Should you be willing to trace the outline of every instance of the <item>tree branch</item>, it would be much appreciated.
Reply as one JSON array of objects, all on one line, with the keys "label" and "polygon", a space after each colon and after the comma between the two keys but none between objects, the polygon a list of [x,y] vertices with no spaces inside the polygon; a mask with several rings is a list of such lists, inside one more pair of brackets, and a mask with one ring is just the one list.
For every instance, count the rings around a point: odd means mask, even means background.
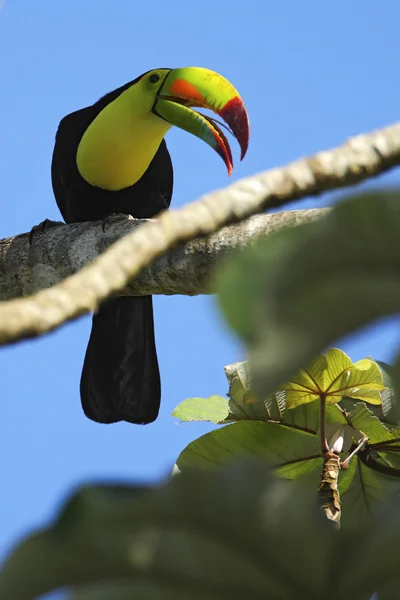
[{"label": "tree branch", "polygon": [[[28,242],[28,234],[20,235],[0,241],[0,297],[2,301],[31,294],[56,284],[79,270],[98,256],[119,239],[146,223],[146,220],[131,219],[112,223],[103,233],[101,222],[84,223],[60,226],[39,235],[35,233],[32,246]],[[209,280],[215,265],[225,259],[235,250],[246,247],[258,237],[266,236],[281,228],[292,226],[324,216],[330,209],[313,209],[292,211],[252,217],[242,223],[225,227],[208,237],[200,238],[181,245],[164,255],[142,271],[137,278],[127,285],[123,295],[176,294],[192,295],[212,293]]]},{"label": "tree branch", "polygon": [[155,259],[181,242],[213,233],[224,225],[237,222],[271,207],[278,207],[303,197],[320,194],[328,190],[349,186],[384,172],[400,163],[400,123],[372,133],[355,137],[340,147],[297,161],[286,167],[275,169],[242,180],[179,209],[165,212],[156,219],[147,223],[117,242],[103,254],[76,274],[48,289],[40,291],[33,297],[11,300],[0,304],[0,345],[21,339],[41,335],[86,312],[96,309],[100,302],[110,295],[121,291],[127,283]]}]

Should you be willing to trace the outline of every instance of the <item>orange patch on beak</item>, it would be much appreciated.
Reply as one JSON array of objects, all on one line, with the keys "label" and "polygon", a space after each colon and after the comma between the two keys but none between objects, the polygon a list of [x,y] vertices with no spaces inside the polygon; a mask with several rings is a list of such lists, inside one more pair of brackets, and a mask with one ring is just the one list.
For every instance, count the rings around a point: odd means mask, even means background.
[{"label": "orange patch on beak", "polygon": [[183,79],[176,79],[170,87],[169,92],[172,95],[178,97],[196,101],[203,103],[205,98],[203,96],[194,85],[188,82]]}]

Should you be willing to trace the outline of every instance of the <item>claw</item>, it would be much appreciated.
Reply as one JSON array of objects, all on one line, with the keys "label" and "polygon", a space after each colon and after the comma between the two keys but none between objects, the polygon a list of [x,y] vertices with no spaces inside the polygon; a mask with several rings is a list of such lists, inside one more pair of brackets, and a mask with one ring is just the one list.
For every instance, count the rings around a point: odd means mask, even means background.
[{"label": "claw", "polygon": [[46,219],[37,225],[33,226],[29,234],[29,245],[32,245],[34,235],[37,233],[42,233],[49,229],[50,229],[63,225],[65,225],[65,223],[60,221],[54,221],[47,219]]},{"label": "claw", "polygon": [[131,215],[123,213],[113,213],[109,215],[102,221],[102,229],[105,234],[106,228],[106,226],[109,226],[115,223],[121,222],[127,220],[134,220],[134,219]]}]

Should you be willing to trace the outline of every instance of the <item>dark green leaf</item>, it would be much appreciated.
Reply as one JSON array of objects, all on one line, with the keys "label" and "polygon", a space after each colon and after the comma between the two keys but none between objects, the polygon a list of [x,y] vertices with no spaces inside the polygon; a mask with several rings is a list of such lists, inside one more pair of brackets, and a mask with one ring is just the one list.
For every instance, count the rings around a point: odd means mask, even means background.
[{"label": "dark green leaf", "polygon": [[399,586],[399,562],[400,530],[399,496],[397,491],[382,505],[378,516],[373,522],[371,528],[366,528],[359,540],[359,551],[351,555],[351,560],[342,561],[341,568],[342,582],[339,586],[340,598],[351,598],[361,590],[366,588],[369,582],[373,582],[373,588],[378,594],[379,600],[394,600],[398,598]]},{"label": "dark green leaf", "polygon": [[194,468],[200,468],[205,469],[219,467],[230,463],[235,459],[243,457],[256,457],[265,459],[271,467],[277,468],[279,474],[283,477],[290,479],[321,468],[320,443],[316,435],[312,432],[268,422],[248,421],[242,421],[213,431],[202,436],[189,444],[181,453],[176,463],[178,468],[182,472]]},{"label": "dark green leaf", "polygon": [[69,596],[69,600],[161,600],[189,600],[219,600],[220,598],[229,600],[231,592],[225,592],[223,588],[213,587],[208,588],[204,584],[197,589],[191,582],[186,586],[180,582],[166,581],[160,580],[157,584],[134,582],[128,582],[117,584],[98,584],[94,586],[85,586],[75,590],[73,594]]},{"label": "dark green leaf", "polygon": [[[400,458],[396,449],[400,450],[400,432],[396,430],[391,430],[380,421],[363,402],[355,402],[346,419],[354,431],[355,438],[362,439],[363,435],[368,438],[368,444],[351,460],[348,470],[340,472],[340,489],[343,504],[342,523],[344,527],[355,527],[363,525],[381,508],[382,503],[387,497],[391,490],[396,489],[400,491],[400,471],[396,474],[397,462]],[[358,443],[354,439],[353,450]]]},{"label": "dark green leaf", "polygon": [[[383,383],[386,389],[381,392],[382,402],[381,408],[382,414],[377,416],[389,423],[396,425],[400,422],[400,418],[397,418],[397,413],[398,409],[396,405],[396,399],[393,387],[393,378],[395,370],[395,367],[381,361],[375,361],[378,365],[382,373]],[[375,415],[375,411],[372,409]]]},{"label": "dark green leaf", "polygon": [[376,472],[364,465],[358,458],[350,462],[349,470],[341,472],[339,489],[341,493],[342,507],[342,516],[341,521],[343,528],[348,530],[355,528],[363,528],[369,523],[375,514],[380,511],[392,488],[400,490],[400,487],[395,480],[391,480],[387,477]]},{"label": "dark green leaf", "polygon": [[259,393],[267,394],[276,389],[299,368],[307,365],[317,353],[338,338],[355,330],[382,316],[397,313],[400,308],[400,281],[398,274],[400,267],[400,195],[398,191],[382,191],[356,197],[337,205],[328,216],[318,221],[282,231],[270,236],[239,256],[221,273],[219,291],[221,304],[228,321],[251,346],[252,367],[255,377],[254,383]]},{"label": "dark green leaf", "polygon": [[240,463],[216,472],[190,472],[154,489],[129,487],[105,487],[84,488],[70,500],[53,527],[28,538],[12,553],[0,573],[0,597],[11,600],[31,600],[39,595],[58,588],[75,590],[75,600],[114,600],[172,598],[259,600],[336,599],[369,600],[376,589],[387,598],[390,590],[395,596],[398,583],[398,549],[400,542],[400,515],[397,495],[361,530],[343,528],[338,532],[328,527],[314,501],[315,495],[299,483],[278,481],[271,477],[263,464]]},{"label": "dark green leaf", "polygon": [[[126,600],[128,591],[132,598],[170,598],[173,591],[180,597],[202,599],[215,598],[280,600],[298,598],[323,598],[334,589],[341,577],[330,580],[332,561],[341,555],[340,548],[345,547],[348,554],[357,548],[355,538],[350,538],[345,542],[327,527],[308,492],[294,483],[273,480],[263,465],[243,463],[217,472],[188,472],[153,490],[132,488],[117,491],[103,487],[83,489],[69,502],[54,526],[25,540],[9,558],[0,574],[0,597],[11,600],[29,600],[52,589],[74,587],[93,594],[93,586],[103,587],[102,598]],[[115,585],[118,592],[115,596],[107,595],[107,588],[111,595]]]},{"label": "dark green leaf", "polygon": [[390,414],[392,423],[394,421],[400,424],[400,402],[396,402],[396,398],[400,398],[400,352],[396,358],[394,366],[392,367],[390,371],[388,369],[388,375],[391,379],[391,386],[393,394],[392,398],[393,402],[393,408]]}]

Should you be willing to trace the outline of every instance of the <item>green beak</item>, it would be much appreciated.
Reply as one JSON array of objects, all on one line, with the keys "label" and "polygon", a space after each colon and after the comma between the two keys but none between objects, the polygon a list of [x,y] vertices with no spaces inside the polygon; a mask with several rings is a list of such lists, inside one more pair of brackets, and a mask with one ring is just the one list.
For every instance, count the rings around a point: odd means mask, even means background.
[{"label": "green beak", "polygon": [[216,72],[197,67],[189,67],[170,70],[157,94],[152,110],[157,115],[170,123],[198,137],[211,146],[223,159],[230,175],[233,169],[232,153],[228,142],[224,134],[213,119],[195,111],[190,107],[201,107],[209,109],[222,118],[238,141],[241,148],[241,160],[245,156],[249,141],[249,120],[245,106],[239,94],[230,82]]}]

